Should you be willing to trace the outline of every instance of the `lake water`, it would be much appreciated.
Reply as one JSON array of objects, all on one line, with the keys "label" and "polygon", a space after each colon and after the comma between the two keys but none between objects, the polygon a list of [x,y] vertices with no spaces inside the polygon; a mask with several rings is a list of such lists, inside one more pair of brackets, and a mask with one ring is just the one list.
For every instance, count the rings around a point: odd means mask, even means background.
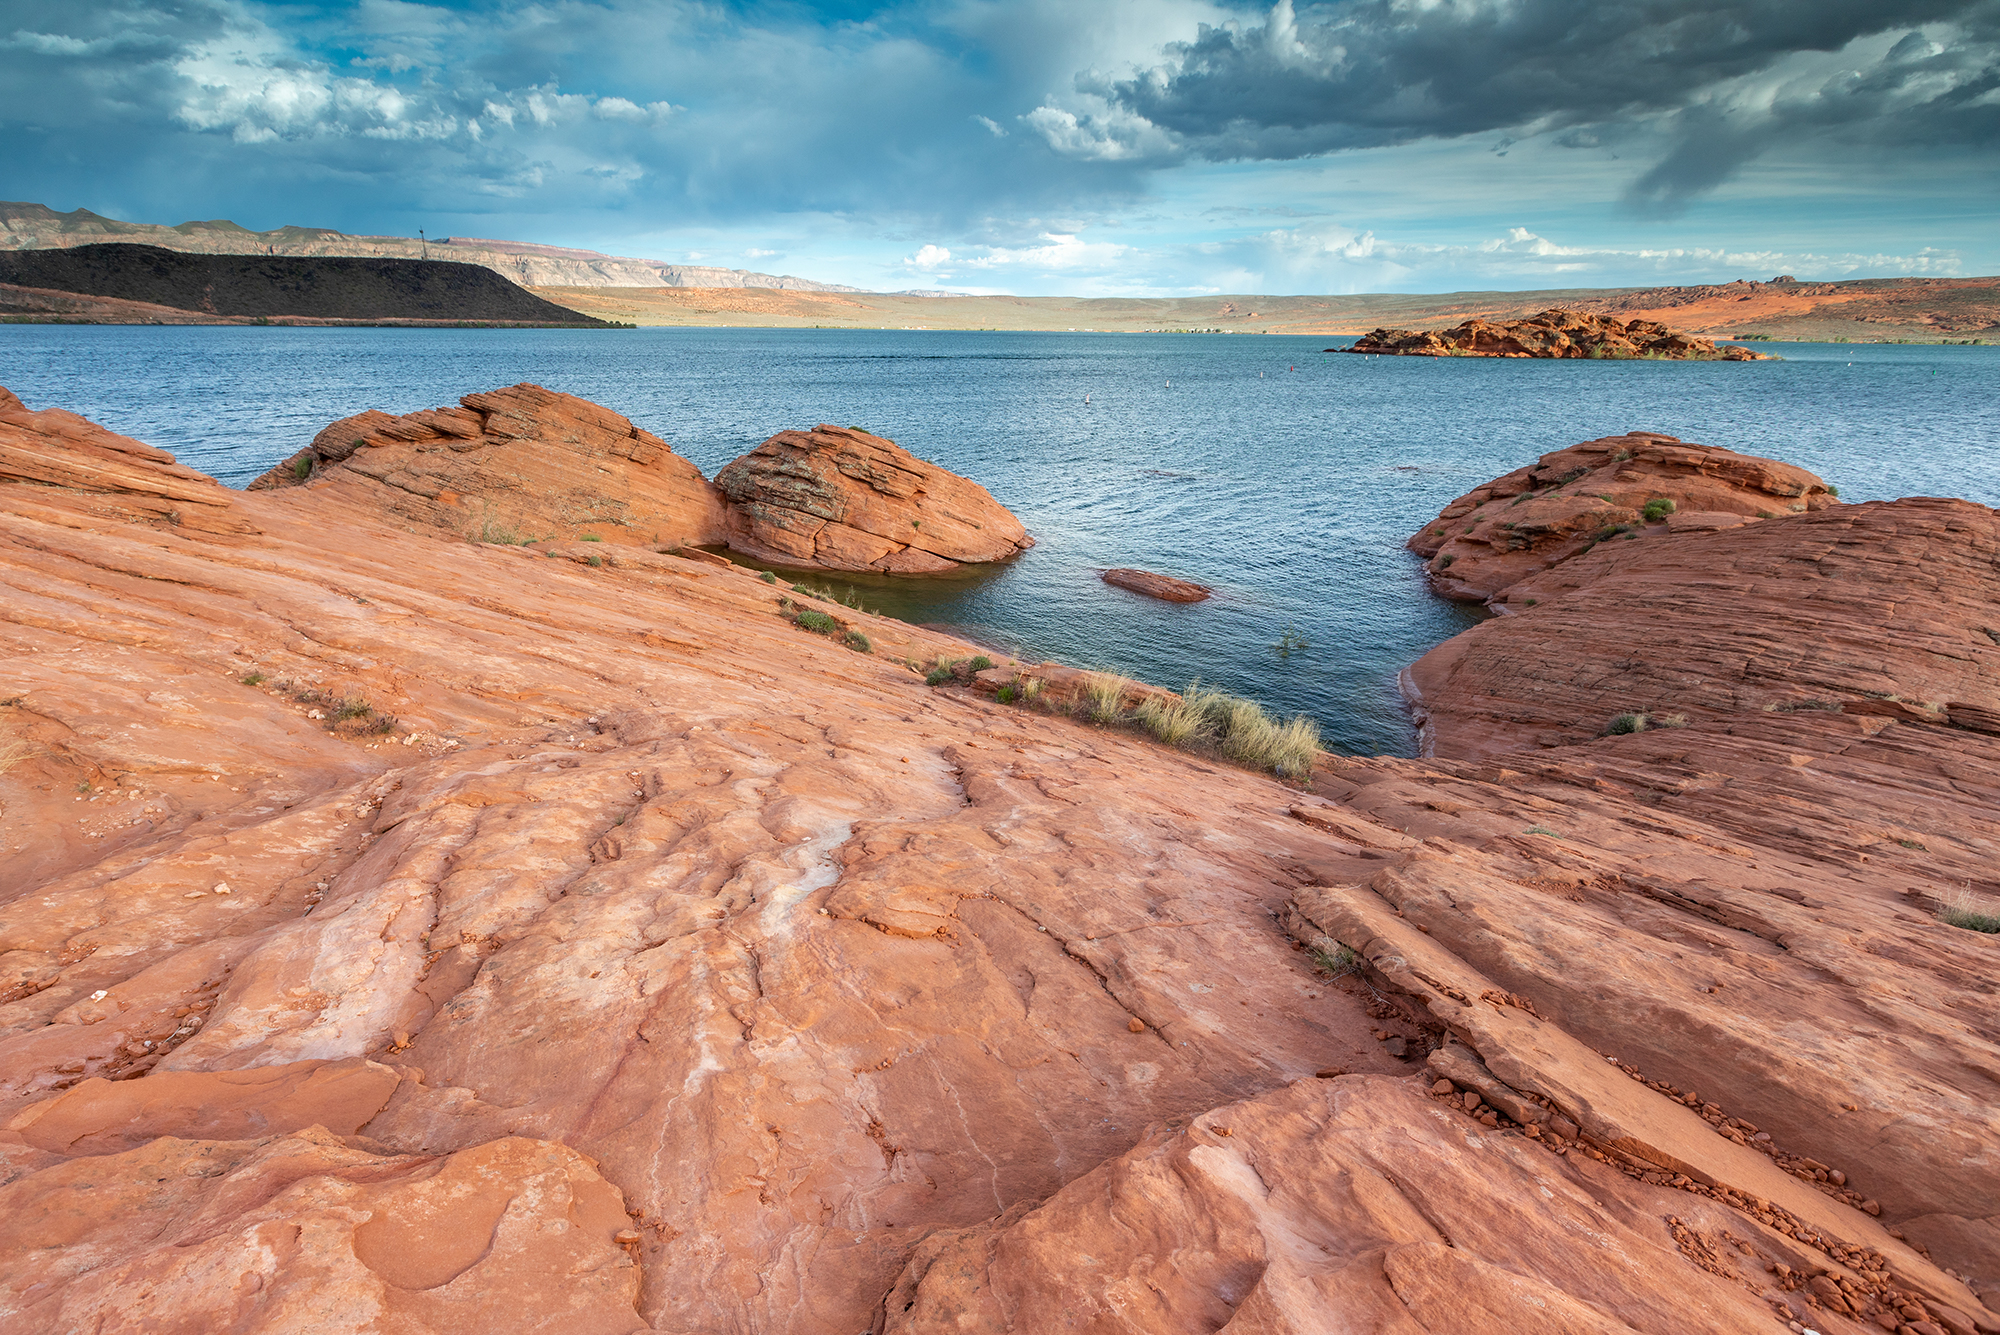
[{"label": "lake water", "polygon": [[[779,430],[824,422],[865,427],[985,486],[1035,533],[1040,545],[1013,565],[936,579],[851,580],[868,604],[909,620],[950,624],[1021,653],[1116,669],[1171,687],[1197,677],[1282,711],[1311,713],[1337,750],[1410,754],[1415,742],[1395,685],[1397,671],[1481,614],[1431,597],[1404,540],[1458,494],[1555,448],[1628,429],[1648,429],[1795,463],[1819,473],[1851,500],[1945,494],[2000,505],[2000,347],[1766,344],[1787,360],[1749,364],[1372,358],[1324,353],[1351,340],[1268,336],[675,329],[620,331],[95,327],[0,325],[0,381],[34,407],[64,407],[177,454],[183,462],[238,486],[295,450],[331,420],[372,407],[396,413],[451,403],[465,393],[528,380],[603,403],[663,437],[709,474]],[[1183,608],[1104,586],[1099,570],[1132,565],[1212,584],[1214,599]],[[1289,629],[1309,646],[1284,655],[1274,647]]]}]

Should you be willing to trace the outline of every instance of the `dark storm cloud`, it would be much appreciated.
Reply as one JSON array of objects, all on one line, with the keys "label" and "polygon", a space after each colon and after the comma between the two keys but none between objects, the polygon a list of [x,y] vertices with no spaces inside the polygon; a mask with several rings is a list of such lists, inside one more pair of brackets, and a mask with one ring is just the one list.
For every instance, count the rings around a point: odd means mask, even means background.
[{"label": "dark storm cloud", "polygon": [[[1203,27],[1195,41],[1169,46],[1165,63],[1127,80],[1085,79],[1078,86],[1137,123],[1166,133],[1175,151],[1212,159],[1281,159],[1502,131],[1567,130],[1560,142],[1579,146],[1639,125],[1669,134],[1671,147],[1632,187],[1633,198],[1668,203],[1717,185],[1776,140],[1831,131],[1880,147],[1954,142],[1992,152],[2000,119],[1995,97],[2000,8],[1996,0],[1736,0],[1732,3],[1656,0],[1611,4],[1595,0],[1355,0],[1298,11],[1284,0],[1261,23]],[[1867,52],[1865,38],[1907,33],[1892,49]],[[1858,68],[1825,59],[1834,52],[1863,58]]]}]

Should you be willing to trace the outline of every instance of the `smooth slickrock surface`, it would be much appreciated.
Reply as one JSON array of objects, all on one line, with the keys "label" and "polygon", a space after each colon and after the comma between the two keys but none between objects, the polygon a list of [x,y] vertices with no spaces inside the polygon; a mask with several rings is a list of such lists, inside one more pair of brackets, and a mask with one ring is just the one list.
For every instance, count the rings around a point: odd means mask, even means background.
[{"label": "smooth slickrock surface", "polygon": [[1557,308],[1514,322],[1473,318],[1445,331],[1414,331],[1378,327],[1345,350],[1360,354],[1567,359],[1765,360],[1771,356],[1735,344],[1717,344],[1710,339],[1674,331],[1657,322],[1641,319],[1623,321],[1614,316]]},{"label": "smooth slickrock surface", "polygon": [[1117,568],[1103,572],[1104,582],[1153,598],[1180,603],[1200,602],[1210,597],[1212,592],[1208,587],[1189,581],[1130,568]]},{"label": "smooth slickrock surface", "polygon": [[11,1258],[0,1286],[0,1309],[8,1329],[200,1335],[223,1330],[289,1335],[310,1331],[533,1331],[556,1335],[627,1335],[647,1329],[634,1313],[639,1267],[617,1236],[628,1224],[618,1194],[582,1155],[557,1144],[506,1137],[450,1155],[400,1155],[352,1146],[316,1126],[298,1134],[254,1140],[197,1141],[163,1137],[122,1154],[81,1157],[50,1165],[0,1186],[0,1254]]},{"label": "smooth slickrock surface", "polygon": [[[885,1305],[890,1335],[1080,1329],[1150,1335],[1218,1330],[1440,1332],[1506,1331],[1669,1332],[1773,1329],[1773,1301],[1785,1301],[1762,1259],[1802,1262],[1796,1243],[1673,1190],[1639,1183],[1581,1157],[1560,1158],[1516,1135],[1492,1135],[1400,1081],[1350,1076],[1295,1085],[1260,1098],[1212,1110],[1181,1130],[1163,1129],[1030,1211],[970,1230],[940,1233],[925,1241]],[[1699,1218],[1712,1239],[1725,1227],[1751,1239],[1755,1259],[1728,1248],[1721,1275],[1688,1266],[1659,1221],[1674,1214]]]},{"label": "smooth slickrock surface", "polygon": [[1020,522],[979,485],[914,457],[891,441],[859,429],[820,425],[809,431],[784,431],[723,468],[715,482],[730,503],[728,545],[749,556],[792,567],[911,574],[941,572],[961,564],[1004,561],[1034,545]]},{"label": "smooth slickrock surface", "polygon": [[[1458,601],[1524,602],[1523,580],[1604,543],[1625,544],[1656,537],[1717,530],[1782,515],[1819,510],[1839,501],[1816,475],[1782,462],[1687,442],[1656,432],[1637,431],[1585,442],[1559,450],[1459,497],[1406,543],[1427,560],[1427,574],[1435,592]],[[1648,503],[1668,502],[1648,517]]]},{"label": "smooth slickrock surface", "polygon": [[[117,478],[77,471],[102,449],[69,417],[7,413],[8,447],[66,483],[0,492],[0,1307],[6,1329],[752,1332],[1170,1330],[1762,1329],[1783,1310],[1829,1335],[1879,1330],[1878,1315],[2000,1330],[1978,1299],[2000,1279],[2000,1045],[1991,1025],[1996,939],[1941,924],[1928,909],[1953,890],[1993,891],[2000,738],[1981,730],[2000,642],[1949,639],[1956,620],[1994,602],[1995,515],[1957,502],[1853,506],[1658,542],[1646,600],[1621,613],[1593,591],[1645,573],[1578,557],[1537,609],[1476,628],[1424,688],[1440,760],[1327,759],[1310,790],[923,679],[907,665],[979,652],[924,630],[843,610],[873,655],[798,628],[754,573],[599,543],[507,548],[403,528],[324,486],[223,493],[205,530],[131,501],[186,482],[168,461],[117,450]],[[1717,674],[1681,727],[1543,741],[1535,708],[1590,720],[1652,706],[1645,628],[1679,606],[1693,671]],[[1880,712],[1762,708],[1774,695],[1814,696],[1842,653],[1876,661]],[[1533,702],[1489,661],[1579,659]]]},{"label": "smooth slickrock surface", "polygon": [[372,410],[331,424],[309,446],[251,482],[251,491],[302,486],[378,519],[401,520],[475,540],[505,543],[576,539],[587,534],[605,542],[632,545],[695,545],[720,541],[725,529],[721,497],[692,464],[674,453],[666,442],[595,403],[526,383],[462,398],[459,405],[397,416]]}]

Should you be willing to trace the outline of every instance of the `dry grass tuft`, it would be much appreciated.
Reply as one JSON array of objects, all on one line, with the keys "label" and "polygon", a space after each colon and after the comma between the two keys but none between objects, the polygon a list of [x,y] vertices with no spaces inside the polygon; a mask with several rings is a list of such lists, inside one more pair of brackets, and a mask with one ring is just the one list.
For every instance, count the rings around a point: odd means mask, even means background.
[{"label": "dry grass tuft", "polygon": [[1937,918],[1948,925],[1981,933],[2000,934],[2000,903],[1973,895],[1968,888],[1953,893],[1941,901],[1936,911]]}]

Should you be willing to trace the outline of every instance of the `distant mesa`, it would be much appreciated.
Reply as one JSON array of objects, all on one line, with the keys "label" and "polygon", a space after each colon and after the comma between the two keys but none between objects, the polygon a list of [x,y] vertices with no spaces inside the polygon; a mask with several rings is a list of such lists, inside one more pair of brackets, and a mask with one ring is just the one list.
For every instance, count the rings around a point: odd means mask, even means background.
[{"label": "distant mesa", "polygon": [[69,248],[111,241],[142,243],[189,253],[245,253],[324,257],[420,259],[441,258],[482,266],[523,287],[758,288],[818,292],[852,292],[860,289],[756,272],[609,255],[587,250],[514,241],[458,237],[423,239],[417,237],[349,235],[330,228],[287,226],[258,233],[226,220],[192,221],[173,226],[123,222],[80,209],[60,213],[36,202],[0,202],[0,250]]},{"label": "distant mesa", "polygon": [[1149,597],[1177,603],[1193,603],[1205,600],[1212,595],[1212,590],[1203,585],[1172,577],[1130,568],[1115,568],[1102,573],[1103,582]]},{"label": "distant mesa", "polygon": [[[0,251],[0,283],[15,289],[8,305],[17,312],[33,308],[23,295],[54,294],[50,314],[91,316],[88,302],[77,308],[77,296],[112,303],[134,303],[221,320],[287,320],[457,322],[602,327],[604,322],[541,299],[480,265],[407,259],[187,253],[149,245],[106,243],[62,249]],[[98,314],[124,322],[131,315],[112,305]]]},{"label": "distant mesa", "polygon": [[1378,328],[1346,350],[1354,354],[1569,359],[1767,360],[1769,355],[1671,330],[1657,322],[1641,319],[1625,320],[1558,307],[1522,320],[1497,322],[1475,317],[1443,332]]},{"label": "distant mesa", "polygon": [[715,482],[730,503],[728,546],[750,557],[780,565],[843,571],[912,574],[945,572],[964,564],[1005,561],[1035,545],[1020,521],[979,485],[918,459],[889,440],[859,428],[820,425],[810,431],[781,432],[720,470]]}]

